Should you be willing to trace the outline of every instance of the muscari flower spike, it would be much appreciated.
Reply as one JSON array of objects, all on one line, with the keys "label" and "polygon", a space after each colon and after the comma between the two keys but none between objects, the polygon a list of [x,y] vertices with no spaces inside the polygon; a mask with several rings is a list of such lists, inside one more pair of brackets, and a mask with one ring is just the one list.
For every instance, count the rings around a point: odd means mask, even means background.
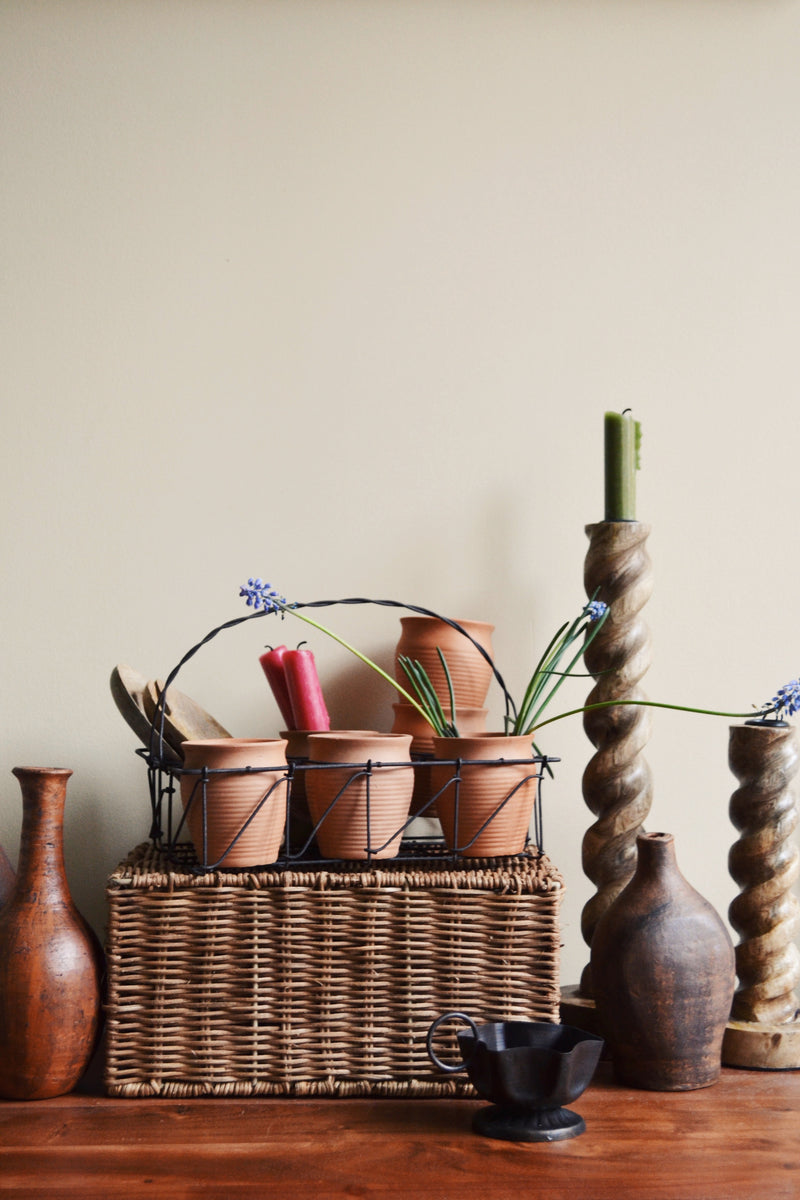
[{"label": "muscari flower spike", "polygon": [[588,619],[590,623],[594,623],[600,619],[606,613],[608,606],[605,602],[595,600],[588,603],[584,610],[584,614]]},{"label": "muscari flower spike", "polygon": [[793,679],[787,684],[779,688],[772,701],[772,709],[780,719],[783,713],[788,716],[793,715],[800,710],[800,679]]},{"label": "muscari flower spike", "polygon": [[281,606],[286,605],[286,599],[279,594],[277,590],[257,577],[248,579],[247,584],[240,587],[240,597],[245,598],[247,606],[265,610],[265,612],[280,611]]}]

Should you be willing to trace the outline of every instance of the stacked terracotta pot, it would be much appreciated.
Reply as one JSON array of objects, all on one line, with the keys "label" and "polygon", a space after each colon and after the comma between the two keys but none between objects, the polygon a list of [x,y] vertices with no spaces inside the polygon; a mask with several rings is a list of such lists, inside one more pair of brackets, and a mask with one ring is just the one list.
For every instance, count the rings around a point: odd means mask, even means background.
[{"label": "stacked terracotta pot", "polygon": [[396,679],[408,690],[409,682],[398,660],[403,656],[419,662],[425,669],[447,716],[453,717],[449,707],[449,691],[437,648],[441,649],[447,663],[453,688],[459,737],[438,737],[410,703],[396,703],[394,729],[412,734],[412,752],[420,761],[411,810],[426,816],[438,815],[447,846],[467,856],[496,856],[521,852],[526,843],[537,790],[537,766],[531,762],[531,738],[486,732],[486,699],[493,675],[491,661],[482,654],[471,638],[491,656],[492,625],[476,621],[457,621],[470,637],[444,622],[420,615],[401,618],[402,632],[395,656]]}]

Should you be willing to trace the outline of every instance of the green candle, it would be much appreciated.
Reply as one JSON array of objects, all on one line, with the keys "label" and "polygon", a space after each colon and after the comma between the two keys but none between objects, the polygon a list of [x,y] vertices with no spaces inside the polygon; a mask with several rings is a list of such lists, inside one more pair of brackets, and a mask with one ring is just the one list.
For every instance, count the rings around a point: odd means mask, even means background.
[{"label": "green candle", "polygon": [[605,480],[605,521],[636,520],[636,497],[635,474],[639,466],[639,451],[641,439],[641,428],[639,422],[634,420],[630,410],[626,409],[622,414],[610,412],[605,413],[604,436]]}]

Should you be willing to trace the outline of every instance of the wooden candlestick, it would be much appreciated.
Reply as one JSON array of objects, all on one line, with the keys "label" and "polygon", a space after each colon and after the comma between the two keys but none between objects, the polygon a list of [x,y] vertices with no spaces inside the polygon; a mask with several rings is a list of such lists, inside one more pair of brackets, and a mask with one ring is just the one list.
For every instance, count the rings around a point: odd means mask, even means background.
[{"label": "wooden candlestick", "polygon": [[[633,874],[637,862],[636,839],[640,835],[652,801],[652,781],[649,767],[642,754],[650,731],[649,709],[632,705],[598,710],[584,715],[584,730],[597,751],[583,773],[583,800],[598,819],[586,832],[583,843],[583,869],[598,890],[582,910],[582,935],[590,948],[595,926]],[[651,636],[640,614],[652,590],[652,569],[646,546],[650,526],[634,521],[606,521],[586,527],[590,543],[583,570],[586,593],[608,603],[611,613],[583,659],[596,682],[585,703],[646,698],[639,685],[651,662]],[[567,987],[562,993],[562,1021],[594,1029],[591,969],[585,966],[579,987]]]},{"label": "wooden candlestick", "polygon": [[742,939],[735,950],[739,982],[723,1044],[723,1062],[730,1066],[776,1069],[800,1067],[800,1003],[797,992],[800,981],[800,952],[795,942],[800,922],[800,905],[792,890],[800,874],[800,852],[791,839],[799,819],[791,784],[798,769],[799,756],[794,728],[782,722],[752,722],[729,729],[729,765],[740,784],[730,799],[730,817],[740,836],[729,852],[729,871],[742,891],[729,907],[730,923]]}]

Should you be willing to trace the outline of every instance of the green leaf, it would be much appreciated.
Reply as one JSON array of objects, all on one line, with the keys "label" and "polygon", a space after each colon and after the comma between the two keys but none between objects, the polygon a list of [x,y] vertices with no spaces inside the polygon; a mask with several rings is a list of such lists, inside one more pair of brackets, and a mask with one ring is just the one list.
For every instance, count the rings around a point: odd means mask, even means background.
[{"label": "green leaf", "polygon": [[432,726],[438,736],[448,736],[449,725],[437,695],[428,675],[421,663],[401,655],[398,661],[416,693],[427,720]]},{"label": "green leaf", "polygon": [[440,647],[436,646],[437,653],[445,675],[448,691],[450,704],[451,720],[448,724],[448,728],[453,731],[445,736],[458,736],[458,731],[456,725],[456,708],[453,685],[450,673],[446,659]]}]

